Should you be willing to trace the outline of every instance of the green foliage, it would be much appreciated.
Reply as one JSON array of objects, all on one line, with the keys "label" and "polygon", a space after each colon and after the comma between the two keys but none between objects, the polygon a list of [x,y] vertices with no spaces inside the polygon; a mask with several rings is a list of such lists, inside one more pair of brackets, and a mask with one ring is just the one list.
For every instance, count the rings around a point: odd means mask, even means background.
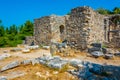
[{"label": "green foliage", "polygon": [[112,12],[106,9],[102,8],[98,8],[96,11],[101,14],[107,15],[112,13]]},{"label": "green foliage", "polygon": [[113,13],[116,14],[120,14],[120,8],[116,7],[113,9]]},{"label": "green foliage", "polygon": [[111,11],[107,9],[102,8],[98,8],[96,11],[101,14],[105,15],[116,14],[120,14],[120,8],[118,7],[116,7]]},{"label": "green foliage", "polygon": [[32,36],[33,34],[33,23],[29,21],[27,21],[22,25],[18,27],[19,26],[13,25],[12,25],[8,28],[9,27],[5,28],[2,24],[2,22],[0,19],[0,47],[13,47],[18,45],[16,44],[20,44],[24,41],[22,40],[25,40],[25,36]]}]

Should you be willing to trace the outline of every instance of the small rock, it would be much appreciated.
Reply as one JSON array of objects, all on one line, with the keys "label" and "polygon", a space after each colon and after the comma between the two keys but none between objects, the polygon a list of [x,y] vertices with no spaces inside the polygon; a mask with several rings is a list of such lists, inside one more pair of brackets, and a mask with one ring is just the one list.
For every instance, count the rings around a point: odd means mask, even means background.
[{"label": "small rock", "polygon": [[53,74],[58,74],[58,71],[54,71]]},{"label": "small rock", "polygon": [[0,60],[2,60],[11,56],[12,55],[6,53],[1,55],[0,56]]}]

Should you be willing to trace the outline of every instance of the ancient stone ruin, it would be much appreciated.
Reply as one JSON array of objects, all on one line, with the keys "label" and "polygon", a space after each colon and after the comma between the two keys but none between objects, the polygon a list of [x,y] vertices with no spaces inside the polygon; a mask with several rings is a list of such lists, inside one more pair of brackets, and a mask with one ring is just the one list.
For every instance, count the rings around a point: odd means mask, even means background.
[{"label": "ancient stone ruin", "polygon": [[34,36],[26,37],[25,43],[30,45],[32,43],[40,45],[42,44],[46,45],[50,45],[51,42],[58,42],[62,41],[67,40],[69,44],[74,44],[74,46],[78,49],[85,49],[92,43],[98,42],[100,43],[109,42],[107,43],[112,43],[115,47],[119,47],[120,39],[119,34],[120,36],[120,15],[112,15],[108,16],[102,15],[97,12],[96,12],[92,9],[89,7],[85,6],[83,7],[78,7],[71,10],[70,15],[61,16],[53,15],[43,17],[34,20]]}]

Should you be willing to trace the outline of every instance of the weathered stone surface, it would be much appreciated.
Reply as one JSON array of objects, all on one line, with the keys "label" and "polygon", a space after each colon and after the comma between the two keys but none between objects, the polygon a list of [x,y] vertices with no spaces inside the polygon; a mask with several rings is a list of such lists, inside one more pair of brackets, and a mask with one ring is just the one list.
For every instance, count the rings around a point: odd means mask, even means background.
[{"label": "weathered stone surface", "polygon": [[0,80],[8,80],[6,76],[0,76]]},{"label": "weathered stone surface", "polygon": [[88,48],[88,52],[90,53],[96,51],[102,51],[102,49],[100,48],[95,47],[91,48]]},{"label": "weathered stone surface", "polygon": [[107,59],[111,59],[115,56],[111,53],[107,54],[109,53],[105,54],[105,58]]},{"label": "weathered stone surface", "polygon": [[34,20],[34,32],[33,36],[29,37],[26,37],[26,41],[25,39],[26,44],[31,44],[33,41],[35,44],[42,45],[51,45],[49,44],[53,41],[60,42],[65,40],[69,41],[68,42],[71,46],[82,50],[87,48],[91,43],[95,43],[97,42],[101,43],[105,42],[109,42],[113,44],[113,46],[118,47],[119,47],[120,39],[120,27],[119,29],[120,23],[118,22],[113,22],[118,19],[119,19],[120,15],[116,15],[108,16],[102,15],[95,11],[91,8],[86,6],[82,7],[78,7],[71,10],[70,15],[60,16],[54,15],[42,17]]},{"label": "weathered stone surface", "polygon": [[32,59],[31,62],[32,60],[32,65],[39,64],[40,61],[37,59]]},{"label": "weathered stone surface", "polygon": [[[119,69],[120,71],[120,67],[108,65],[102,65],[93,63],[89,63],[87,62],[82,65],[84,65],[84,67],[80,68],[77,70],[73,70],[67,71],[70,73],[77,76],[80,80],[119,80],[120,76],[119,78],[120,73]],[[87,63],[87,66],[86,64]]]},{"label": "weathered stone surface", "polygon": [[70,65],[75,66],[73,67],[78,67],[79,64],[82,64],[82,61],[77,59],[74,59],[70,60]]},{"label": "weathered stone surface", "polygon": [[1,55],[0,56],[0,60],[2,60],[11,56],[12,55],[6,53]]},{"label": "weathered stone surface", "polygon": [[1,71],[4,71],[9,69],[14,68],[20,65],[20,62],[19,61],[15,61],[13,62],[12,62],[6,65],[1,68]]},{"label": "weathered stone surface", "polygon": [[99,51],[94,51],[90,54],[93,55],[95,57],[97,57],[104,56],[103,52]]},{"label": "weathered stone surface", "polygon": [[15,52],[20,51],[23,49],[19,48],[14,48],[9,51]]},{"label": "weathered stone surface", "polygon": [[25,60],[21,62],[21,64],[26,65],[31,64],[32,60],[30,59],[26,60]]},{"label": "weathered stone surface", "polygon": [[102,44],[100,43],[92,43],[91,46],[99,48],[102,48]]},{"label": "weathered stone surface", "polygon": [[47,67],[48,66],[52,68],[60,69],[67,64],[67,62],[63,60],[59,60],[56,59],[52,60],[51,61],[47,63]]}]

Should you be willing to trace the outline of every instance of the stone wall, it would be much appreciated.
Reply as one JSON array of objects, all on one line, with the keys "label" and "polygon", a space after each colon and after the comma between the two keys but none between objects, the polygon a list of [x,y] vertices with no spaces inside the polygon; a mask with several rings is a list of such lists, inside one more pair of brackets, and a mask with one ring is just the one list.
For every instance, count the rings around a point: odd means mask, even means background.
[{"label": "stone wall", "polygon": [[56,42],[64,40],[66,36],[66,32],[65,21],[65,16],[61,16],[51,15],[50,20],[51,29],[52,35],[51,33],[52,37],[52,40]]},{"label": "stone wall", "polygon": [[[66,33],[65,24],[65,16],[61,16],[51,15],[52,16],[47,16],[37,19],[35,19],[34,24],[34,32],[35,40],[36,44],[39,44],[50,45],[51,40],[55,41],[56,42],[61,41],[59,40],[64,40],[65,38],[65,33],[66,35],[65,31]],[[61,27],[63,27],[64,28],[62,33],[61,35],[60,28]]]},{"label": "stone wall", "polygon": [[37,19],[34,20],[34,35],[36,43],[37,44],[43,44],[48,45],[50,43],[51,35],[50,36],[51,32],[51,28],[50,21],[50,16],[47,16]]},{"label": "stone wall", "polygon": [[33,36],[26,36],[25,40],[25,44],[31,45],[34,41],[35,43],[35,37]]},{"label": "stone wall", "polygon": [[75,44],[75,48],[76,47],[79,49],[84,49],[88,46],[87,45],[93,42],[103,42],[104,40],[104,16],[101,15],[95,12],[89,7],[80,7],[72,9],[69,19],[66,23],[66,27],[67,39],[69,42],[69,43],[73,43]]},{"label": "stone wall", "polygon": [[[72,9],[70,15],[60,16],[54,15],[42,17],[34,20],[34,37],[26,37],[26,43],[29,44],[34,40],[34,43],[37,44],[41,44],[50,45],[51,41],[56,42],[62,41],[66,39],[71,46],[71,44],[78,49],[85,49],[92,43],[98,42],[100,43],[114,41],[115,44],[113,45],[116,45],[115,41],[117,41],[120,39],[118,38],[114,38],[115,33],[113,33],[114,28],[109,28],[116,26],[114,25],[110,22],[110,19],[114,21],[116,20],[116,18],[120,19],[120,18],[117,17],[118,16],[120,17],[120,15],[114,16],[110,18],[110,16],[104,16],[99,14],[89,7],[85,7],[87,6],[83,7],[79,7]],[[112,31],[112,32],[110,35],[109,32]],[[113,40],[113,39],[117,39],[118,40]]]},{"label": "stone wall", "polygon": [[87,28],[89,31],[89,35],[90,33],[88,40],[88,44],[91,43],[97,42],[101,43],[105,42],[105,34],[106,36],[105,31],[105,26],[104,22],[105,16],[101,15],[100,14],[96,12],[91,9],[90,10],[91,14],[89,15],[90,19],[88,24],[89,26],[89,28]]}]

